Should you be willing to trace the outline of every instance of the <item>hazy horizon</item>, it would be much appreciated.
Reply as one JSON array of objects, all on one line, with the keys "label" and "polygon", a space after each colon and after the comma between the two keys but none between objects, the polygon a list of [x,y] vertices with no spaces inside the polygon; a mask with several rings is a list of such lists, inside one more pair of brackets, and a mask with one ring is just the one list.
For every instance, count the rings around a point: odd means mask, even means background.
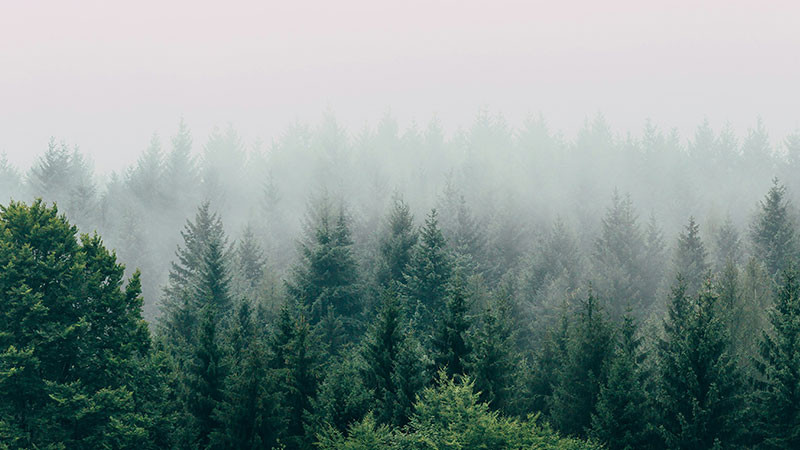
[{"label": "hazy horizon", "polygon": [[359,0],[334,4],[237,2],[224,8],[207,3],[172,2],[166,5],[147,1],[125,9],[98,2],[18,4],[0,20],[0,147],[15,166],[25,169],[44,151],[51,136],[89,154],[100,174],[122,169],[134,162],[156,132],[163,138],[173,134],[181,117],[190,125],[196,143],[201,146],[215,126],[234,125],[248,147],[259,140],[269,143],[294,122],[317,123],[328,110],[354,135],[390,110],[403,129],[413,121],[423,125],[435,115],[448,133],[471,124],[481,107],[503,115],[511,127],[519,126],[527,115],[543,114],[551,127],[571,139],[587,119],[602,112],[616,133],[639,135],[647,118],[664,130],[678,129],[684,143],[706,117],[717,131],[727,122],[742,137],[761,116],[774,144],[800,125],[795,109],[800,100],[795,84],[800,75],[800,35],[791,28],[800,8],[789,3],[709,2],[699,6],[689,1],[648,7],[622,0],[603,4],[506,2],[486,8],[478,2],[407,2],[402,5],[379,5]]}]

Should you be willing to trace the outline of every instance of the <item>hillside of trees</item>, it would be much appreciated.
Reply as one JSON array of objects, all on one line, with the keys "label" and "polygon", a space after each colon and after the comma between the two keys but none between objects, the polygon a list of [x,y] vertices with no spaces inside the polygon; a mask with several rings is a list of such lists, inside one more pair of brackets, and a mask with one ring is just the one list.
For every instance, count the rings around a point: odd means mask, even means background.
[{"label": "hillside of trees", "polygon": [[270,145],[243,143],[232,126],[216,131],[199,146],[183,121],[169,140],[154,136],[133,167],[101,178],[79,149],[53,139],[30,170],[22,171],[0,160],[0,448],[427,449],[625,449],[800,448],[800,247],[796,206],[800,190],[800,133],[773,144],[760,120],[744,137],[703,123],[689,140],[648,123],[639,136],[615,134],[600,115],[571,140],[548,129],[543,118],[533,118],[516,128],[483,110],[471,126],[446,137],[437,121],[400,130],[392,116],[351,135],[330,116],[314,127],[297,124]]}]

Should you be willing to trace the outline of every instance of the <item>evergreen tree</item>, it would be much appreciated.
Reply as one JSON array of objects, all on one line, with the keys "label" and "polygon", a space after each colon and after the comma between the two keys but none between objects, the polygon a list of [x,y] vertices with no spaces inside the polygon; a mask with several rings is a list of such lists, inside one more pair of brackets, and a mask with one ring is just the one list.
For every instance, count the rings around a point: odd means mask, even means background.
[{"label": "evergreen tree", "polygon": [[679,234],[674,263],[675,269],[675,273],[679,274],[686,284],[686,293],[691,296],[698,292],[703,285],[704,281],[710,274],[710,269],[707,259],[707,253],[704,245],[699,235],[699,226],[691,216],[687,225],[684,231]]},{"label": "evergreen tree", "polygon": [[309,448],[306,431],[309,426],[309,416],[319,383],[318,343],[299,307],[288,300],[282,307],[274,330],[270,339],[270,350],[269,367],[275,370],[280,379],[278,391],[282,398],[281,408],[286,418],[286,427],[280,432],[280,442],[291,448]]},{"label": "evergreen tree", "polygon": [[364,363],[361,373],[365,385],[371,392],[374,399],[373,412],[378,423],[401,426],[407,422],[416,393],[423,387],[425,374],[424,361],[418,349],[418,344],[405,325],[402,312],[395,294],[390,292],[385,295],[383,307],[378,314],[365,339],[361,353]]},{"label": "evergreen tree", "polygon": [[287,283],[288,293],[308,311],[311,325],[317,325],[328,316],[328,326],[337,321],[341,321],[344,333],[351,339],[355,337],[361,324],[360,320],[363,309],[356,263],[353,253],[348,221],[342,208],[335,212],[329,201],[325,198],[310,212],[306,238],[300,245],[300,262],[295,266]]},{"label": "evergreen tree", "polygon": [[176,251],[177,260],[172,263],[168,283],[164,290],[163,303],[164,314],[160,323],[160,329],[166,341],[178,357],[179,362],[185,360],[195,343],[201,316],[200,312],[206,305],[214,304],[213,313],[219,317],[227,313],[230,307],[229,288],[229,278],[226,265],[227,253],[227,242],[220,218],[216,214],[211,212],[209,203],[205,202],[198,209],[194,222],[187,221],[181,234],[185,244]]},{"label": "evergreen tree", "polygon": [[512,401],[514,382],[515,361],[512,322],[510,316],[511,312],[507,304],[504,304],[502,299],[497,299],[492,309],[488,310],[483,316],[482,326],[476,331],[473,345],[474,351],[470,366],[470,373],[475,382],[476,389],[480,392],[480,399],[494,409],[509,412]]},{"label": "evergreen tree", "polygon": [[610,300],[609,311],[612,317],[620,317],[626,308],[630,308],[637,314],[643,314],[652,303],[651,294],[645,291],[643,271],[644,242],[636,214],[629,196],[622,199],[615,190],[611,205],[602,221],[602,231],[595,244],[595,251],[593,255],[594,269],[593,285],[602,298]]},{"label": "evergreen tree", "polygon": [[676,449],[725,447],[737,444],[737,440],[741,433],[741,382],[737,369],[729,354],[729,339],[717,312],[717,296],[708,283],[696,297],[687,298],[685,282],[679,277],[677,284],[673,289],[667,318],[664,323],[664,337],[659,343],[660,382],[659,407],[661,414],[660,429],[667,447]]},{"label": "evergreen tree", "polygon": [[651,448],[656,445],[652,431],[653,406],[649,401],[646,389],[646,372],[643,367],[643,361],[646,356],[641,350],[641,338],[637,336],[638,328],[634,318],[627,314],[623,320],[616,348],[609,364],[607,378],[600,390],[594,413],[592,414],[590,436],[610,449],[632,450],[642,448]]},{"label": "evergreen tree", "polygon": [[763,332],[758,367],[760,375],[760,389],[757,394],[759,418],[758,430],[764,448],[787,449],[800,447],[800,283],[798,272],[792,268],[784,272],[783,281],[776,296],[774,308],[769,317],[771,329]]},{"label": "evergreen tree", "polygon": [[716,229],[713,238],[715,258],[715,266],[716,270],[721,271],[727,265],[729,261],[735,265],[741,263],[742,257],[741,240],[737,229],[729,217],[728,217],[723,224]]},{"label": "evergreen tree", "polygon": [[434,317],[441,317],[441,313],[444,309],[447,290],[452,274],[452,265],[451,258],[446,249],[446,242],[438,224],[438,215],[434,208],[426,218],[425,225],[420,233],[420,239],[415,250],[410,263],[406,268],[405,277],[405,293],[411,301],[415,303],[420,311],[423,328],[431,328]]},{"label": "evergreen tree", "polygon": [[220,406],[223,399],[223,392],[225,381],[226,369],[223,364],[223,355],[220,347],[217,326],[217,316],[214,306],[210,304],[204,306],[202,310],[202,321],[198,337],[198,343],[194,350],[194,356],[185,373],[185,377],[183,381],[183,394],[186,407],[186,424],[183,433],[183,440],[198,448],[204,448],[209,445],[211,435],[220,431],[222,425],[216,411]]},{"label": "evergreen tree", "polygon": [[466,374],[472,349],[467,335],[471,327],[471,320],[468,316],[468,306],[463,282],[458,274],[447,299],[443,314],[436,324],[431,345],[432,345],[434,363],[436,368],[445,372],[448,377],[462,376]]},{"label": "evergreen tree", "polygon": [[285,418],[280,407],[281,399],[278,394],[278,386],[277,371],[269,370],[265,361],[266,353],[263,337],[258,331],[252,317],[252,310],[247,301],[243,301],[239,306],[236,323],[230,334],[226,358],[229,373],[225,381],[224,395],[216,410],[217,417],[221,424],[220,428],[211,434],[211,446],[215,448],[233,448],[237,449],[271,447],[276,445],[279,434],[285,426]]},{"label": "evergreen tree", "polygon": [[785,198],[786,192],[785,188],[776,177],[773,181],[773,185],[765,197],[760,203],[760,210],[755,220],[751,225],[750,232],[754,255],[765,263],[769,275],[773,278],[777,278],[782,270],[787,267],[787,263],[797,256],[797,246],[793,221],[790,215],[788,202]]},{"label": "evergreen tree", "polygon": [[390,288],[397,284],[402,284],[405,280],[403,275],[411,259],[418,237],[417,231],[414,229],[413,216],[410,211],[408,204],[398,197],[396,197],[393,204],[393,208],[389,216],[385,231],[381,238],[380,247],[380,256],[377,280],[380,286],[384,288]]},{"label": "evergreen tree", "polygon": [[590,292],[586,300],[582,301],[575,320],[571,323],[568,332],[565,353],[562,365],[558,370],[553,392],[550,413],[554,425],[559,431],[572,436],[585,436],[591,424],[591,416],[594,411],[601,387],[606,379],[605,367],[613,351],[613,330],[600,307],[594,294]]},{"label": "evergreen tree", "polygon": [[141,286],[137,272],[124,287],[124,267],[118,264],[115,255],[107,250],[98,236],[83,235],[78,241],[77,230],[55,209],[38,200],[29,206],[14,202],[0,209],[0,313],[0,443],[11,448],[75,448],[130,447],[153,448],[170,426],[166,407],[167,399],[155,399],[166,388],[151,357],[152,349],[147,326],[141,316]]}]

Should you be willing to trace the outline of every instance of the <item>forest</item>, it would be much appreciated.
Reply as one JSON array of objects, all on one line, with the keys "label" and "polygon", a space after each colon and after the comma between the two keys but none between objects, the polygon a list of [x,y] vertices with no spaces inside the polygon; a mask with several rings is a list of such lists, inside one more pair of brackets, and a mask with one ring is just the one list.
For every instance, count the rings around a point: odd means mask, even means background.
[{"label": "forest", "polygon": [[552,130],[542,115],[511,125],[499,114],[481,110],[470,124],[447,134],[438,119],[402,127],[390,113],[360,130],[347,130],[329,112],[316,124],[295,123],[270,142],[245,142],[231,124],[199,139],[181,119],[173,135],[144,142],[137,162],[120,173],[98,173],[78,145],[52,138],[30,168],[17,168],[0,156],[0,449],[163,449],[795,449],[800,448],[800,215],[800,131],[774,139],[759,118],[745,134],[704,120],[690,137],[646,121],[643,129],[617,133],[601,114],[587,120],[574,137]]}]

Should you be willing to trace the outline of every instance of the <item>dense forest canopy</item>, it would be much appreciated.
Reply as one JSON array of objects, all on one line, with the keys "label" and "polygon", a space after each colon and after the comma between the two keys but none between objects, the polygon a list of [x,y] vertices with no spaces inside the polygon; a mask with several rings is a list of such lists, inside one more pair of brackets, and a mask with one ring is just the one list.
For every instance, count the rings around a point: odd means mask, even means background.
[{"label": "dense forest canopy", "polygon": [[598,114],[574,137],[555,133],[540,116],[513,127],[500,116],[481,110],[472,124],[447,137],[437,120],[400,129],[391,115],[357,132],[345,130],[331,114],[314,126],[295,124],[269,145],[245,144],[231,125],[200,141],[181,120],[173,137],[153,136],[132,168],[100,178],[78,147],[52,139],[31,169],[20,170],[0,159],[0,448],[605,448],[614,449],[799,448],[800,436],[800,288],[797,201],[800,190],[800,131],[774,143],[760,119],[744,136],[702,122],[693,136],[683,137],[648,122],[640,133],[620,135]]}]

